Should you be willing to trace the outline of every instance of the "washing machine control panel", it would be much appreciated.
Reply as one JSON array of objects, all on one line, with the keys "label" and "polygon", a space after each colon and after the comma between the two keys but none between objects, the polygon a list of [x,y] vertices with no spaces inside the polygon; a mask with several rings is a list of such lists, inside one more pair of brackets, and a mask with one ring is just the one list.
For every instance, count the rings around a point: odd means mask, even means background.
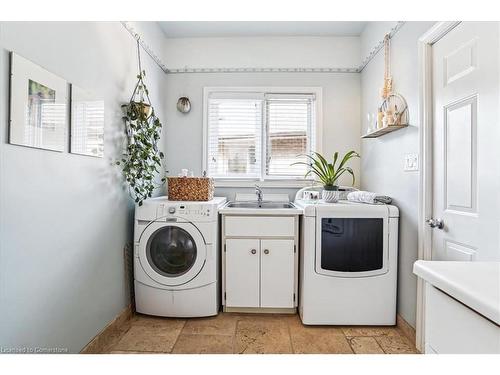
[{"label": "washing machine control panel", "polygon": [[175,205],[167,206],[166,209],[168,216],[173,215],[173,216],[182,217],[191,220],[196,220],[212,218],[215,214],[214,210],[212,205],[194,204],[181,204],[179,205]]}]

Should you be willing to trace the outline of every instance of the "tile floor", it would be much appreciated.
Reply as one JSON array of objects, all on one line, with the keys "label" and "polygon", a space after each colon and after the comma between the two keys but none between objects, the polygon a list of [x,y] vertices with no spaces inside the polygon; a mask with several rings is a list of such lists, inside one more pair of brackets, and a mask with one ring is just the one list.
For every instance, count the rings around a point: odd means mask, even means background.
[{"label": "tile floor", "polygon": [[320,326],[314,327],[302,325],[298,315],[221,313],[217,317],[190,319],[175,319],[150,317],[138,314],[129,321],[118,336],[113,339],[105,349],[104,353],[171,353],[184,354],[217,353],[223,354],[236,353],[246,354],[263,353],[271,354],[288,353],[301,353],[386,354],[409,354],[418,352],[410,341],[397,327],[346,327]]}]

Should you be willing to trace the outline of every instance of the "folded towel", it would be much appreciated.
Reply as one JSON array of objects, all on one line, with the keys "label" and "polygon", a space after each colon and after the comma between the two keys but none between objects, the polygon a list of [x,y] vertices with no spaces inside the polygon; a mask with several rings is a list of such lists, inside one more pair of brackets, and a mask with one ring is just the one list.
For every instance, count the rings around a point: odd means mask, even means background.
[{"label": "folded towel", "polygon": [[372,192],[364,191],[356,191],[350,192],[347,196],[347,200],[349,201],[363,203],[373,204],[378,203],[389,204],[392,202],[392,198]]}]

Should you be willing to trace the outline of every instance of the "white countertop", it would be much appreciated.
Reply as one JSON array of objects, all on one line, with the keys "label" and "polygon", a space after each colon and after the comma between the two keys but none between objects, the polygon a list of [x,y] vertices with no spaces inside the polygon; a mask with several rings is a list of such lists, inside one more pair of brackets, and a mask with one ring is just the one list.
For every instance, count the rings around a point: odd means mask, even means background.
[{"label": "white countertop", "polygon": [[414,263],[413,272],[426,281],[497,324],[500,325],[500,262],[468,262],[446,261],[426,261],[420,260]]}]

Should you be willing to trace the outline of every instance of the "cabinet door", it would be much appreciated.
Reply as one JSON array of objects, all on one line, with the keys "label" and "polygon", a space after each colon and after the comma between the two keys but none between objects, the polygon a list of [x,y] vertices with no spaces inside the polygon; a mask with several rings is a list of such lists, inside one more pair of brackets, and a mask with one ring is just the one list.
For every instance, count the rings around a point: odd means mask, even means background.
[{"label": "cabinet door", "polygon": [[278,308],[290,308],[294,307],[294,302],[293,298],[294,290],[294,280],[295,276],[294,269],[295,258],[294,253],[294,240],[261,240],[261,307]]},{"label": "cabinet door", "polygon": [[260,258],[259,239],[226,239],[225,268],[225,277],[226,307],[259,307],[259,289],[260,281],[259,276]]}]

